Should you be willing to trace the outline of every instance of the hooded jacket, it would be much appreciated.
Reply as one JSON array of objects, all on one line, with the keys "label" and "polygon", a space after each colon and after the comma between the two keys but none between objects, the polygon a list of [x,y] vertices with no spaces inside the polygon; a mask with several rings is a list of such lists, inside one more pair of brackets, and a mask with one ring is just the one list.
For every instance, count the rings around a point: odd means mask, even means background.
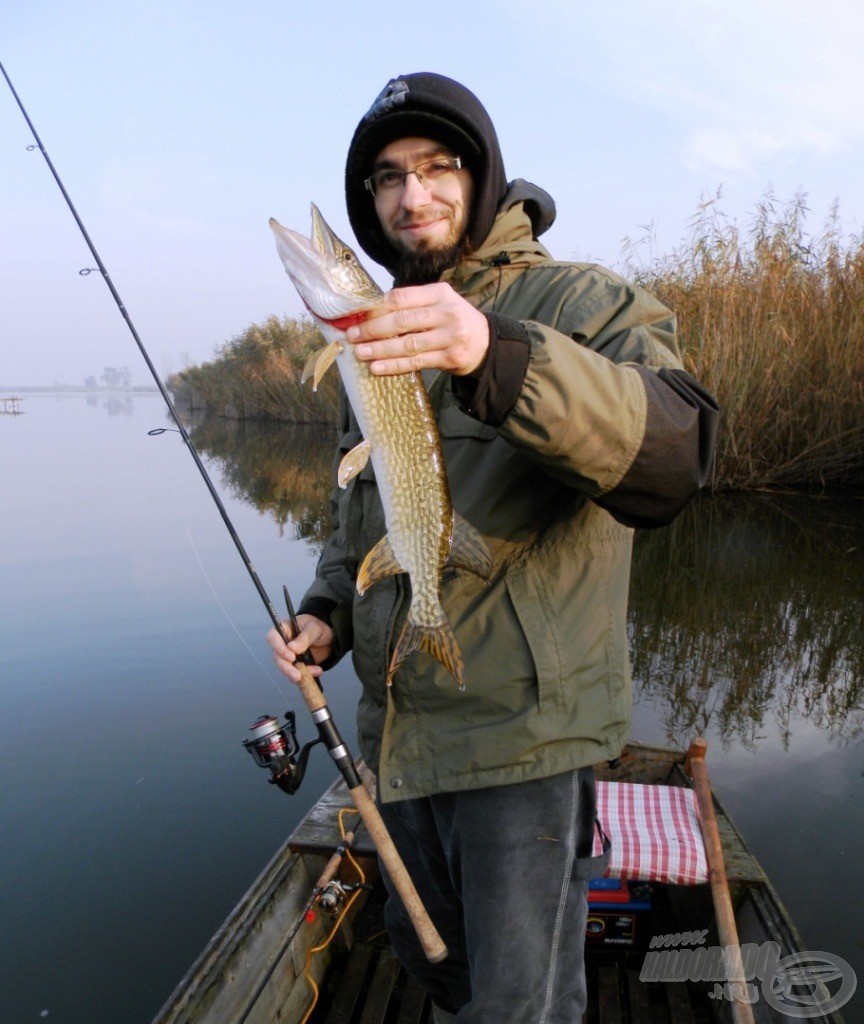
[{"label": "hooded jacket", "polygon": [[[427,381],[440,432],[454,508],[480,531],[492,552],[494,568],[488,585],[464,571],[445,570],[441,599],[465,658],[465,690],[460,692],[444,667],[424,653],[412,654],[386,687],[386,670],[407,609],[409,581],[403,576],[386,578],[358,597],[354,583],[359,562],[386,530],[371,463],[332,500],[333,531],[319,562],[316,580],[304,599],[303,610],[328,618],[334,629],[334,661],[350,650],[363,690],[357,715],[361,754],[377,773],[383,801],[536,779],[618,756],[629,735],[631,696],[626,621],[633,525],[656,526],[671,520],[705,480],[710,468],[717,409],[711,396],[680,368],[672,314],[648,294],[601,267],[554,261],[535,237],[534,225],[550,219],[547,194],[521,181],[510,188],[484,244],[443,278],[489,318],[493,343],[480,381],[440,374]],[[361,440],[357,423],[343,395],[338,461]]]},{"label": "hooded jacket", "polygon": [[346,205],[352,227],[365,252],[394,274],[400,257],[380,225],[370,193],[366,190],[365,180],[372,170],[376,156],[387,144],[399,138],[416,137],[430,138],[452,150],[470,172],[475,186],[466,234],[469,249],[476,249],[487,236],[508,186],[496,130],[484,106],[472,92],[458,82],[436,73],[420,72],[391,79],[359,122],[350,143],[345,172]]}]

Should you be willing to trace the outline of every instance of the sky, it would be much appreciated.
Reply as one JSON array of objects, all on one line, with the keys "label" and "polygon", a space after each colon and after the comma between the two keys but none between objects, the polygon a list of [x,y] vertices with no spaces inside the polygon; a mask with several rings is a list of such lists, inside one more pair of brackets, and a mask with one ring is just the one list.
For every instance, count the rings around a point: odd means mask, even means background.
[{"label": "sky", "polygon": [[[769,194],[779,206],[806,195],[808,230],[820,235],[836,203],[843,236],[859,236],[864,225],[864,8],[855,0],[746,0],[623,0],[601,5],[577,0],[443,0],[421,5],[299,0],[130,0],[122,5],[101,0],[29,0],[0,8],[0,57],[160,376],[212,358],[222,344],[271,315],[301,316],[302,308],[276,254],[267,219],[307,232],[312,201],[343,240],[355,246],[345,213],[342,175],[347,146],[356,124],[389,79],[413,71],[436,71],[458,79],[480,97],[496,124],[509,178],[528,178],[554,195],[559,216],[543,241],[557,259],[592,260],[619,270],[628,245],[645,262],[685,245],[696,213],[708,201],[744,232]],[[5,81],[0,81],[0,395],[17,385],[80,384],[110,367],[128,367],[136,385],[153,382],[100,275],[78,273],[96,265],[44,161]],[[390,279],[361,253],[361,259],[385,289]]]}]

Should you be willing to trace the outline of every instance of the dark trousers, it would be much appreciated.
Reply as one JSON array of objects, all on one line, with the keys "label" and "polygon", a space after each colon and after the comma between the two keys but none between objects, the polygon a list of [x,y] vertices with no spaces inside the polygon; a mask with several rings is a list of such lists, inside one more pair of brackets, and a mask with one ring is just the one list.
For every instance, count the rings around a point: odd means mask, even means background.
[{"label": "dark trousers", "polygon": [[438,965],[427,961],[403,907],[386,878],[389,896],[384,917],[395,951],[407,970],[428,990],[436,1004],[457,1014],[458,1024],[566,1024],[581,1021],[585,1003],[584,943],[587,913],[587,878],[602,873],[603,865],[590,860],[594,821],[594,786],[592,769],[581,769],[546,779],[386,804],[381,809],[386,824],[426,908],[448,947],[448,957]]}]

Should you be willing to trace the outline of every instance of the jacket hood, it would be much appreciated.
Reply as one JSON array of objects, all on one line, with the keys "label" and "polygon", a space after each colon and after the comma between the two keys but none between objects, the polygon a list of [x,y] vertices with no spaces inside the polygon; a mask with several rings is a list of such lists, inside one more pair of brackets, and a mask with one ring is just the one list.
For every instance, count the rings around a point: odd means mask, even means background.
[{"label": "jacket hood", "polygon": [[464,255],[458,264],[442,274],[441,280],[449,282],[459,293],[475,304],[483,305],[485,295],[498,293],[503,285],[515,275],[521,274],[525,267],[540,262],[548,262],[553,259],[537,237],[554,222],[554,202],[545,191],[525,181],[517,181],[512,184],[503,200],[489,233],[481,246],[472,253]]},{"label": "jacket hood", "polygon": [[538,239],[552,224],[555,218],[555,205],[551,196],[542,189],[521,178],[511,183],[505,196],[499,205],[494,221],[485,239],[474,251],[463,256],[458,265],[444,272],[441,279],[460,282],[458,289],[464,295],[465,283],[475,274],[485,276],[489,268],[514,267],[537,258],[548,260],[552,258]]},{"label": "jacket hood", "polygon": [[554,200],[550,194],[540,187],[523,179],[516,179],[509,183],[506,193],[499,205],[497,213],[502,213],[521,203],[530,220],[534,239],[537,239],[551,227],[555,220],[557,211]]},{"label": "jacket hood", "polygon": [[496,131],[487,111],[470,90],[445,76],[423,72],[391,79],[358,124],[349,147],[345,173],[346,201],[350,223],[359,244],[370,257],[393,273],[398,260],[397,252],[382,231],[374,206],[374,198],[364,185],[378,152],[395,140],[414,136],[428,138],[445,145],[460,157],[472,176],[474,193],[468,227],[468,238],[471,249],[480,246],[488,233],[507,188],[504,166]]}]

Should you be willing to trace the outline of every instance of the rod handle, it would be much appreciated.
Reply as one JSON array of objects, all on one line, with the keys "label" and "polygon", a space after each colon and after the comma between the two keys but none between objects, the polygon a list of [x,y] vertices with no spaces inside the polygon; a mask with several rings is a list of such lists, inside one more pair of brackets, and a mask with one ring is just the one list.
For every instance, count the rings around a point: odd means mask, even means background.
[{"label": "rod handle", "polygon": [[315,884],[314,889],[317,892],[324,889],[334,878],[340,867],[345,853],[350,847],[355,837],[355,832],[353,829],[346,832],[341,844],[333,853],[325,866]]},{"label": "rod handle", "polygon": [[297,684],[309,711],[314,713],[327,707],[327,701],[322,689],[316,681],[306,664],[298,660],[295,664],[300,673],[300,682]]},{"label": "rod handle", "polygon": [[448,950],[427,912],[383,821],[377,807],[365,786],[362,782],[350,792],[365,826],[376,847],[379,856],[411,920],[428,961],[438,963],[446,958]]},{"label": "rod handle", "polygon": [[[361,780],[358,785],[349,786],[349,791],[380,858],[411,920],[429,962],[438,963],[447,957],[447,948],[427,912],[374,802]],[[301,678],[299,687],[309,710],[314,713],[327,708],[327,702],[323,692],[306,665],[298,660],[297,665]],[[360,779],[354,767],[355,778]]]}]

